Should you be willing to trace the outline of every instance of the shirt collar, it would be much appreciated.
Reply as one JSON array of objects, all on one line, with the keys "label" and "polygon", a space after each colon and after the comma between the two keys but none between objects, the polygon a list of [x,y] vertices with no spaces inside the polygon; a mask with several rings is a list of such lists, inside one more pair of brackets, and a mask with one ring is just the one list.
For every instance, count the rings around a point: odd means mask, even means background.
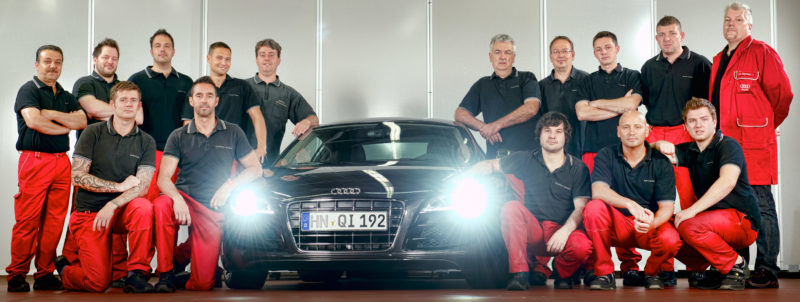
[{"label": "shirt collar", "polygon": [[[718,145],[721,141],[724,135],[723,136],[722,130],[718,129],[717,129],[712,140],[712,141],[709,146],[714,146]],[[694,143],[693,141],[689,147],[690,151],[698,153],[701,153],[698,146],[696,140]],[[705,149],[708,150],[708,148]]]},{"label": "shirt collar", "polygon": [[[95,79],[104,83],[108,83],[106,80],[95,71],[93,70],[91,77]],[[112,80],[111,84],[117,83],[118,82],[118,78],[116,73],[115,73]]]},{"label": "shirt collar", "polygon": [[[227,129],[227,127],[224,122],[218,118],[215,118],[216,122],[216,126],[212,132],[212,134],[218,131],[228,130]],[[187,134],[199,133],[196,128],[194,119],[192,119],[187,125]]]},{"label": "shirt collar", "polygon": [[[108,130],[110,134],[115,135],[119,135],[114,128],[112,120],[113,120],[114,116],[113,115],[106,121],[106,125]],[[129,135],[135,135],[139,134],[139,128],[138,126],[134,124],[134,128],[133,129]]]},{"label": "shirt collar", "polygon": [[[646,150],[646,154],[642,160],[642,162],[649,161],[652,157],[652,149],[649,144],[645,141],[644,144],[643,144]],[[620,160],[625,161],[624,152],[623,154],[622,147],[622,143],[618,143],[615,148],[615,152],[619,158]]]},{"label": "shirt collar", "polygon": [[[569,73],[568,79],[574,79],[576,75],[576,69],[574,65],[571,68],[570,75]],[[552,69],[551,70],[550,76],[553,81],[560,81],[556,78],[555,74],[555,71],[556,70]]]},{"label": "shirt collar", "polygon": [[[152,69],[152,65],[145,67],[145,71],[148,77],[152,78],[160,74],[162,74],[157,72]],[[169,75],[167,76],[173,76],[177,78],[180,78],[180,76],[176,69],[173,66]]]},{"label": "shirt collar", "polygon": [[[512,67],[512,71],[507,78],[517,77],[518,75],[518,70],[514,67]],[[497,74],[493,72],[491,76],[489,77],[492,79],[499,79],[500,77],[496,75]]]},{"label": "shirt collar", "polygon": [[[612,70],[616,72],[622,72],[623,70],[623,68],[619,62],[616,67]],[[606,74],[605,70],[601,67],[603,66],[598,66],[598,70],[603,73]],[[612,73],[613,74],[615,72],[612,72]]]},{"label": "shirt collar", "polygon": [[[279,76],[280,75],[276,75],[276,80],[270,83],[268,83],[268,85],[271,84],[274,86],[279,87],[281,87],[281,82]],[[257,84],[265,83],[258,75],[258,73],[256,73],[256,74],[253,78],[254,82]]]},{"label": "shirt collar", "polygon": [[[47,87],[49,88],[50,86],[40,80],[39,80],[37,76],[33,76],[33,81],[37,88],[40,89]],[[56,89],[57,93],[63,91],[63,89],[61,85],[57,82],[56,83]]]},{"label": "shirt collar", "polygon": [[[684,60],[689,60],[691,57],[691,52],[687,46],[682,46],[683,51],[681,55],[677,58]],[[661,53],[660,51],[656,58],[656,61],[660,61],[666,59],[663,55],[663,50]]]}]

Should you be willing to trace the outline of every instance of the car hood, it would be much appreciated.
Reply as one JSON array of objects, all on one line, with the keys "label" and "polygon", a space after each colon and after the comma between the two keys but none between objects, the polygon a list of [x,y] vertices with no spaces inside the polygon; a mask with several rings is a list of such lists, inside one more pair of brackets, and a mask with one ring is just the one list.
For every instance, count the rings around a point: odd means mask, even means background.
[{"label": "car hood", "polygon": [[411,199],[434,192],[440,192],[449,178],[459,170],[450,167],[401,166],[339,166],[335,167],[321,167],[305,169],[274,169],[274,175],[267,177],[267,190],[272,192],[284,200],[303,199],[322,197],[351,198],[380,198]]}]

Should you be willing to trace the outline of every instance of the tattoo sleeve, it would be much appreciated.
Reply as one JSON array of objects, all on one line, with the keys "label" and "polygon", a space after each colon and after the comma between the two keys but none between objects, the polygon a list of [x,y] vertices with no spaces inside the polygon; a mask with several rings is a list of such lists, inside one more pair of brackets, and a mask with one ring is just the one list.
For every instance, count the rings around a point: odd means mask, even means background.
[{"label": "tattoo sleeve", "polygon": [[72,180],[74,185],[82,189],[93,192],[112,193],[119,192],[116,187],[116,182],[105,180],[92,175],[88,173],[91,165],[91,160],[78,156],[73,156],[72,171]]},{"label": "tattoo sleeve", "polygon": [[131,200],[142,195],[146,194],[151,180],[155,171],[155,167],[149,166],[140,166],[137,170],[136,177],[140,179],[140,184],[124,192],[109,202],[115,204],[118,208],[126,204]]}]

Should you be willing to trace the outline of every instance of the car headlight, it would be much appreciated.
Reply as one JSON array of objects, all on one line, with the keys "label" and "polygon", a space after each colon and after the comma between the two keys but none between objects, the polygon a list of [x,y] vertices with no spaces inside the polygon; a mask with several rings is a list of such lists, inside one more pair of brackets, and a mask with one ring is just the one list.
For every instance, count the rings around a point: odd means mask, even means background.
[{"label": "car headlight", "polygon": [[274,214],[274,213],[265,200],[257,196],[253,190],[249,189],[242,189],[236,193],[232,200],[231,208],[233,213],[240,216],[250,216],[256,214]]},{"label": "car headlight", "polygon": [[462,177],[455,181],[453,186],[448,189],[446,194],[432,201],[422,212],[447,211],[452,211],[462,218],[469,219],[473,219],[482,215],[486,210],[489,198],[486,185],[480,181],[472,177]]}]

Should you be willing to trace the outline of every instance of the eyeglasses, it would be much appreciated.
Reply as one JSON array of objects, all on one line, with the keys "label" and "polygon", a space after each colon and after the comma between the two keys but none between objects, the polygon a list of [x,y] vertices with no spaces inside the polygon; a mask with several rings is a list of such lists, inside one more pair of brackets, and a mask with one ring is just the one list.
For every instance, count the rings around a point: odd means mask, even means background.
[{"label": "eyeglasses", "polygon": [[555,55],[565,54],[569,54],[573,52],[572,50],[564,49],[562,50],[552,50],[550,53],[550,54]]}]

